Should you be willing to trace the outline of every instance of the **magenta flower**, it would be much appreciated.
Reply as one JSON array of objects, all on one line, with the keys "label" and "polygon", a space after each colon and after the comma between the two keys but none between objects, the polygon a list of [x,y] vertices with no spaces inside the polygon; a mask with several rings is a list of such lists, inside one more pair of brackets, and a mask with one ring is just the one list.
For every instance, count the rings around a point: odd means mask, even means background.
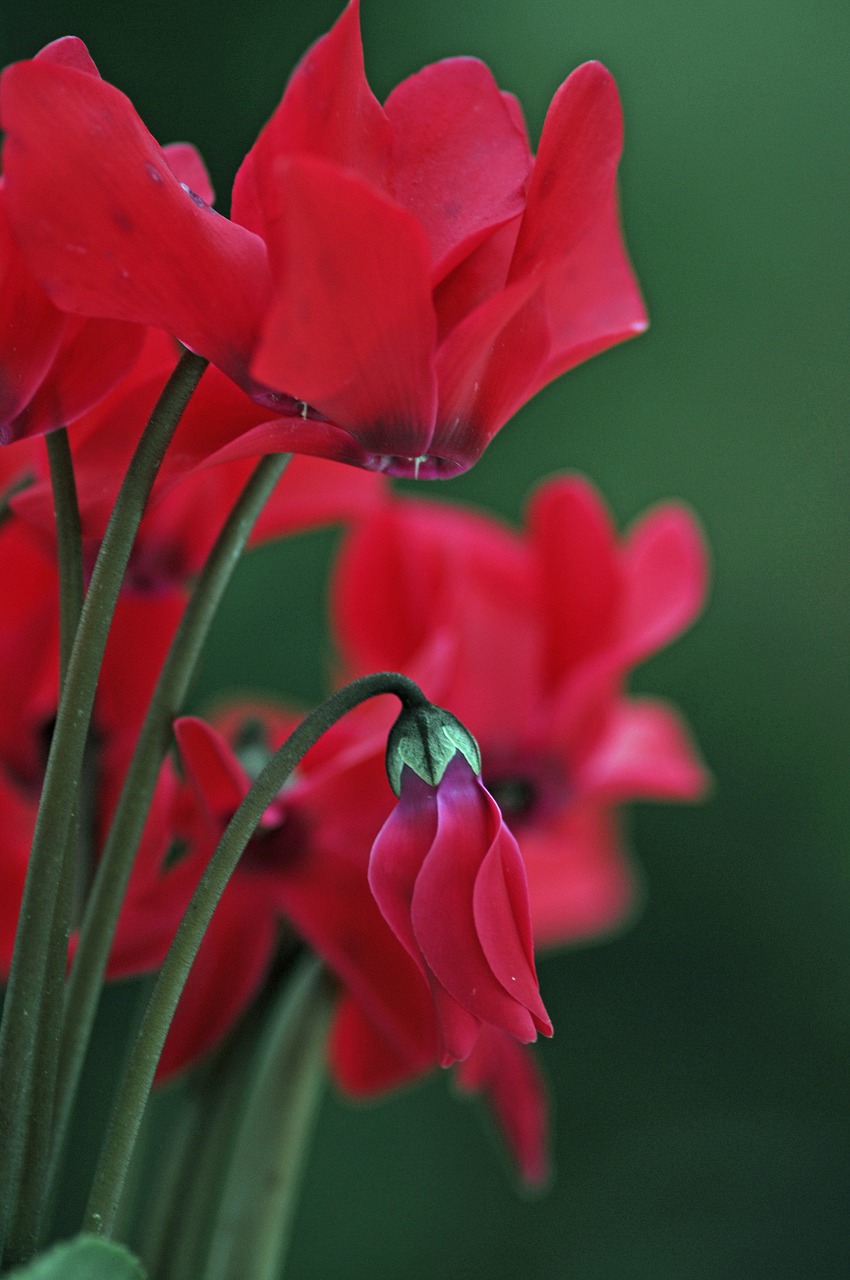
[{"label": "magenta flower", "polygon": [[524,1044],[552,1031],[537,985],[525,871],[519,850],[496,804],[480,780],[480,755],[474,740],[455,718],[434,706],[403,711],[390,736],[387,753],[388,773],[400,799],[375,840],[369,864],[369,885],[383,916],[430,983],[442,1035],[444,1065],[468,1057],[483,1025],[498,1028]]},{"label": "magenta flower", "polygon": [[357,0],[351,1],[332,30],[307,53],[235,180],[230,221],[211,210],[205,179],[188,176],[148,133],[128,99],[102,80],[78,40],[59,41],[50,54],[6,68],[0,98],[9,217],[18,246],[39,284],[63,311],[161,327],[218,365],[274,414],[262,447],[317,454],[397,475],[452,475],[471,466],[506,420],[543,385],[582,360],[645,329],[647,319],[619,228],[616,173],[623,138],[620,105],[612,76],[596,62],[580,66],[555,93],[534,158],[516,100],[500,91],[487,67],[471,58],[453,58],[430,66],[401,83],[381,106],[365,80]]}]

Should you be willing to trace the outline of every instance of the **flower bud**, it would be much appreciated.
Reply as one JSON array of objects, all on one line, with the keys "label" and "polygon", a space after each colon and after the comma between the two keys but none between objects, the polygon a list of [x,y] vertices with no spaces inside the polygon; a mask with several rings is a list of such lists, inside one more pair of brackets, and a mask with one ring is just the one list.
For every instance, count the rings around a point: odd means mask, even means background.
[{"label": "flower bud", "polygon": [[481,774],[481,753],[475,738],[456,717],[444,709],[431,703],[402,709],[388,736],[386,759],[386,768],[390,784],[396,796],[401,795],[401,774],[405,765],[432,787],[437,787],[454,757],[459,754],[467,761],[475,775]]}]

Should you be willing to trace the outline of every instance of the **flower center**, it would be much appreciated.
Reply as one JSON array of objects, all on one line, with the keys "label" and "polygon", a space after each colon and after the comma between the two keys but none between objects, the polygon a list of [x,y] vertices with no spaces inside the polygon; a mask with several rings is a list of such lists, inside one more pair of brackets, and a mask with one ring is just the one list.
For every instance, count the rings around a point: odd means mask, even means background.
[{"label": "flower center", "polygon": [[484,784],[499,806],[509,827],[516,832],[525,827],[544,821],[570,801],[570,791],[564,772],[563,762],[543,752],[491,750],[483,749],[484,772],[483,777]]},{"label": "flower center", "polygon": [[421,455],[416,457],[374,454],[369,458],[368,469],[378,471],[391,476],[416,479],[429,479],[450,478],[466,470],[469,464],[450,458],[439,457],[434,455]]}]

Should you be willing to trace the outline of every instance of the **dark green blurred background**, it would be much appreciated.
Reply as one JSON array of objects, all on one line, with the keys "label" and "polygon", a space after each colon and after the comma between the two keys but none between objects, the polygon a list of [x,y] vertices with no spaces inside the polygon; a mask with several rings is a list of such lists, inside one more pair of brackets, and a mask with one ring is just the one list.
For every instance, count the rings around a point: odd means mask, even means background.
[{"label": "dark green blurred background", "polygon": [[[689,637],[639,671],[634,686],[669,696],[685,708],[717,780],[714,798],[702,808],[643,807],[631,815],[632,842],[647,883],[647,907],[634,929],[613,942],[545,960],[540,977],[558,1033],[540,1052],[557,1100],[555,1188],[537,1203],[518,1200],[473,1108],[450,1098],[445,1079],[372,1108],[353,1110],[331,1100],[323,1113],[289,1273],[293,1279],[456,1275],[604,1280],[770,1280],[850,1276],[850,842],[848,838],[848,431],[848,76],[850,9],[845,0],[717,0],[698,6],[676,0],[458,1],[362,0],[367,67],[378,95],[424,63],[455,52],[481,55],[523,102],[535,138],[553,89],[578,62],[597,56],[618,76],[628,124],[621,185],[628,238],[653,318],[649,335],[592,361],[540,395],[500,436],[474,471],[439,491],[517,517],[526,491],[545,471],[579,468],[600,486],[623,523],[656,500],[676,494],[699,511],[714,550],[715,584],[708,614]],[[295,59],[338,15],[339,2],[189,0],[105,9],[100,0],[49,0],[18,7],[1,0],[0,54],[6,63],[69,31],[85,37],[104,74],[128,92],[158,139],[195,141],[210,163],[223,208],[237,163],[276,102]],[[320,581],[334,540],[320,534],[256,555],[246,563],[215,634],[198,697],[235,684],[317,698],[327,655],[312,639],[324,615]]]}]

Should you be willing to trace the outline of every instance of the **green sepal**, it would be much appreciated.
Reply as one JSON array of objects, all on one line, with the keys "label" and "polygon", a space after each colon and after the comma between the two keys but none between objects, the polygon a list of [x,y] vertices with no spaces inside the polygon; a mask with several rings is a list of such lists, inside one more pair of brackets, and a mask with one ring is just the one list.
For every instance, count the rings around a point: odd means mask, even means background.
[{"label": "green sepal", "polygon": [[400,796],[402,771],[405,765],[431,786],[437,787],[454,757],[459,753],[465,758],[476,775],[481,773],[481,753],[475,738],[456,717],[444,709],[432,704],[420,704],[403,708],[388,736],[386,759],[387,775],[395,795]]}]

